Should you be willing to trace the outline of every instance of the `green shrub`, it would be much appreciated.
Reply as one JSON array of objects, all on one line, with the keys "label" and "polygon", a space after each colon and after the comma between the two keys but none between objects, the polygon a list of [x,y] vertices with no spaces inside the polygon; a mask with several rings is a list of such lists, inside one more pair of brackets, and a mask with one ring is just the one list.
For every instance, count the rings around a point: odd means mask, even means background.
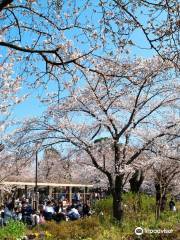
[{"label": "green shrub", "polygon": [[112,211],[112,197],[110,197],[106,198],[107,199],[97,201],[94,207],[95,212],[98,214],[101,212],[103,212],[105,214],[111,215]]},{"label": "green shrub", "polygon": [[1,228],[0,231],[0,239],[3,240],[3,239],[14,240],[23,236],[24,236],[26,230],[26,226],[21,222],[12,220],[10,220],[6,226]]},{"label": "green shrub", "polygon": [[[119,239],[131,239],[135,239],[134,232],[134,228],[139,227],[153,229],[174,229],[174,233],[168,236],[161,236],[156,234],[156,236],[151,235],[143,236],[146,239],[158,239],[158,237],[163,239],[176,239],[175,237],[177,233],[176,228],[177,224],[180,223],[180,216],[179,212],[170,212],[167,205],[166,210],[162,213],[160,219],[156,222],[155,215],[155,199],[153,196],[149,196],[145,194],[134,194],[130,192],[123,194],[123,200],[124,218],[122,224],[118,224],[114,221],[112,221],[112,198],[106,198],[108,199],[98,201],[95,206],[96,213],[98,214],[102,211],[104,214],[104,221],[101,221],[101,225],[103,226],[104,231],[101,236],[104,236],[104,239],[110,239],[111,234],[116,240],[117,231],[118,233]],[[177,209],[179,209],[180,207],[177,202]],[[113,227],[115,227],[113,231]],[[180,229],[180,224],[179,227]]]},{"label": "green shrub", "polygon": [[47,223],[43,226],[38,226],[32,230],[34,231],[32,232],[37,232],[37,230],[42,231],[40,230],[47,231],[53,235],[52,238],[54,240],[86,240],[84,239],[88,240],[95,239],[100,233],[101,235],[101,227],[97,217],[90,217],[88,218],[82,219],[75,221],[62,222],[58,224],[57,223],[52,221]]}]

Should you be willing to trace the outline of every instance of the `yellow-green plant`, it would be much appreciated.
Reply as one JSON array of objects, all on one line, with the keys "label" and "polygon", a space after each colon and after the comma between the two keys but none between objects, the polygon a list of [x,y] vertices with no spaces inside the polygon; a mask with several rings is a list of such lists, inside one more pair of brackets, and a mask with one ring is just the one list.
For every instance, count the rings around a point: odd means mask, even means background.
[{"label": "yellow-green plant", "polygon": [[1,228],[0,231],[0,239],[2,240],[6,239],[11,240],[15,240],[21,237],[25,234],[26,228],[26,227],[23,223],[18,221],[10,220],[7,224],[7,225]]}]

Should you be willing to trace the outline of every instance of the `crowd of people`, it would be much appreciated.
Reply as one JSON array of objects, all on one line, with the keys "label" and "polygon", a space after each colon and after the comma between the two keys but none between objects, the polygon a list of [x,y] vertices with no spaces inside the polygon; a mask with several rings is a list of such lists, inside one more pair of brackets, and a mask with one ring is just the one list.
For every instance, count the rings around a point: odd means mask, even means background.
[{"label": "crowd of people", "polygon": [[[4,204],[0,206],[0,225],[2,226],[6,225],[9,220],[16,220],[21,221],[29,225],[34,226],[38,224],[43,224],[47,221],[51,221],[53,220],[58,223],[61,221],[77,220],[83,217],[91,216],[92,212],[90,208],[90,204],[86,202],[81,201],[81,197],[79,192],[74,194],[71,205],[69,204],[64,194],[60,196],[62,197],[58,200],[48,198],[38,203],[38,206],[34,206],[32,199],[27,199],[23,197],[15,199],[14,198],[7,200]],[[176,205],[172,197],[169,204],[170,211],[176,211]],[[96,193],[92,195],[94,200],[99,200],[102,196]]]},{"label": "crowd of people", "polygon": [[78,197],[75,201],[74,199],[71,204],[66,204],[66,199],[60,200],[51,199],[47,199],[39,203],[37,208],[36,211],[33,207],[33,206],[32,202],[31,204],[29,199],[21,198],[23,199],[12,199],[8,201],[3,205],[0,208],[0,216],[1,226],[6,225],[7,223],[10,219],[22,221],[27,224],[32,226],[38,224],[42,224],[48,221],[54,220],[56,222],[72,220],[77,220],[82,217],[90,216],[91,215],[91,211],[90,207],[88,203],[83,203]]}]

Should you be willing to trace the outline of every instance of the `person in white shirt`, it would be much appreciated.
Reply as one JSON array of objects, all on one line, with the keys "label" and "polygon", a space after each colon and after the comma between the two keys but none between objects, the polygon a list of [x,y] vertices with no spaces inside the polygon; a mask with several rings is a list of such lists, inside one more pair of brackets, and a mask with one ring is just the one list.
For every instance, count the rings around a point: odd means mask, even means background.
[{"label": "person in white shirt", "polygon": [[54,206],[52,206],[50,201],[48,201],[46,206],[45,207],[44,211],[47,212],[54,214],[55,212],[54,208],[52,207]]},{"label": "person in white shirt", "polygon": [[73,206],[72,206],[70,211],[67,213],[69,214],[67,214],[70,220],[78,220],[80,217],[80,215],[77,209]]},{"label": "person in white shirt", "polygon": [[45,205],[44,214],[45,220],[52,220],[53,216],[55,213],[55,211],[52,205],[51,206],[51,201],[48,201],[46,207]]}]

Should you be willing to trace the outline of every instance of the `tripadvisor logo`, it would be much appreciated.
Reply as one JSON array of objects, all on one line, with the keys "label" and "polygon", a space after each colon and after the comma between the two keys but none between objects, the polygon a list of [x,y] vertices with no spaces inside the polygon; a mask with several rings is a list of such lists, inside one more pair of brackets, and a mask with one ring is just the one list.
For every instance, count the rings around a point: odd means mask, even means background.
[{"label": "tripadvisor logo", "polygon": [[143,229],[141,227],[137,227],[135,230],[135,234],[139,236],[143,234]]},{"label": "tripadvisor logo", "polygon": [[143,229],[142,227],[138,227],[134,229],[136,230],[134,231],[136,235],[140,236],[141,235],[144,233],[149,234],[169,234],[173,232],[173,229],[151,229],[145,228]]}]

